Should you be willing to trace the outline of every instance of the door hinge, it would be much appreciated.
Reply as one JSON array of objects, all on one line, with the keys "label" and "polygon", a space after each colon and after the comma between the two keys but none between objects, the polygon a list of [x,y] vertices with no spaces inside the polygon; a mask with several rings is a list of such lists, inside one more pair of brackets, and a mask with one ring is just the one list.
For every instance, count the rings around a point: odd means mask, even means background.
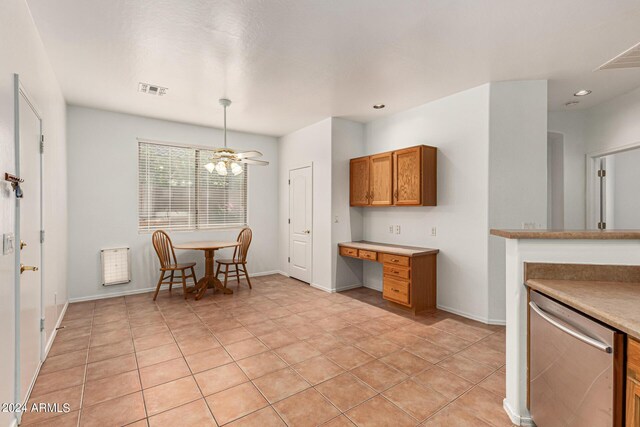
[{"label": "door hinge", "polygon": [[603,230],[607,229],[606,228],[606,222],[598,222],[598,229]]},{"label": "door hinge", "polygon": [[291,181],[289,178],[288,180],[288,185],[292,184],[291,183]]},{"label": "door hinge", "polygon": [[288,257],[288,263],[290,263],[290,257]]},{"label": "door hinge", "polygon": [[601,178],[604,177],[606,177],[606,170],[602,169],[601,169],[597,171],[597,176]]},{"label": "door hinge", "polygon": [[44,243],[45,239],[45,232],[46,231],[42,230],[40,232],[40,243]]},{"label": "door hinge", "polygon": [[289,217],[288,222],[289,225],[291,222]]},{"label": "door hinge", "polygon": [[45,320],[46,319],[42,318],[40,320],[40,331],[44,331],[45,327]]},{"label": "door hinge", "polygon": [[44,153],[44,135],[41,135],[40,144],[40,153]]}]

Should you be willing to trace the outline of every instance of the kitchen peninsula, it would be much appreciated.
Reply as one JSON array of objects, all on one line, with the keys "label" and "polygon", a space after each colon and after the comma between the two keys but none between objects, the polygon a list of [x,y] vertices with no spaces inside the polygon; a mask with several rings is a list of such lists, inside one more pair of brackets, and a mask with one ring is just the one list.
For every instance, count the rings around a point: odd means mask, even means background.
[{"label": "kitchen peninsula", "polygon": [[[614,300],[636,297],[640,303],[640,282],[636,280],[640,263],[640,230],[491,230],[491,235],[505,238],[506,254],[506,395],[503,407],[515,425],[533,425],[528,403],[528,313],[529,295],[527,286],[576,309],[637,339],[634,315],[624,315],[624,303],[611,309]],[[603,297],[601,287],[611,285],[609,297]]]}]

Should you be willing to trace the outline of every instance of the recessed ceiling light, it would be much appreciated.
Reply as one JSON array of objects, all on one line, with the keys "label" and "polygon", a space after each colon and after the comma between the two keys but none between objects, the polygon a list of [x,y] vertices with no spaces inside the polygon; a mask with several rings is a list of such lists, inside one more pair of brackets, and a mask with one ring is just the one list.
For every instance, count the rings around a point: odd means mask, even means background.
[{"label": "recessed ceiling light", "polygon": [[385,108],[385,104],[376,104],[372,106],[374,107],[372,108],[377,109],[381,109]]},{"label": "recessed ceiling light", "polygon": [[574,92],[574,96],[585,96],[591,94],[592,92],[591,90],[583,89],[581,90],[580,90],[575,93]]},{"label": "recessed ceiling light", "polygon": [[579,101],[572,101],[565,103],[564,106],[567,107],[571,107],[575,106],[579,104]]}]

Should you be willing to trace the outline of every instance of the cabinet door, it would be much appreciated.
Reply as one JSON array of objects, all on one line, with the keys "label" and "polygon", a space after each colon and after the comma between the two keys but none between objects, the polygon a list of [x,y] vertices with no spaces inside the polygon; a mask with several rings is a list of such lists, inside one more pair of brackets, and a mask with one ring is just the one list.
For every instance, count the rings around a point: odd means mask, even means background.
[{"label": "cabinet door", "polygon": [[626,410],[626,427],[636,427],[640,426],[640,386],[631,378],[627,378],[627,387]]},{"label": "cabinet door", "polygon": [[392,172],[393,168],[392,153],[377,154],[379,155],[370,156],[370,173],[371,205],[376,206],[393,205],[392,188]]},{"label": "cabinet door", "polygon": [[369,205],[370,201],[369,196],[370,189],[369,178],[370,173],[369,170],[369,157],[363,157],[350,160],[350,206],[364,206]]},{"label": "cabinet door", "polygon": [[394,205],[420,205],[422,202],[422,187],[421,183],[422,172],[421,147],[415,147],[393,152],[393,165],[394,177],[393,181],[394,189]]}]

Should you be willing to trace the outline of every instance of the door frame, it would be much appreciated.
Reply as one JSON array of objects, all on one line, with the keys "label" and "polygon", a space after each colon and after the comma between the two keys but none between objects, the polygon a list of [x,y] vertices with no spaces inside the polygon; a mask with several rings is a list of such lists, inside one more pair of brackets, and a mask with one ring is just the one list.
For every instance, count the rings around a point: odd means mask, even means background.
[{"label": "door frame", "polygon": [[586,154],[586,225],[586,229],[597,228],[597,224],[599,219],[599,195],[597,192],[599,187],[596,183],[596,173],[599,168],[597,164],[599,158],[610,155],[630,151],[636,149],[640,149],[640,140],[626,145],[592,152]]},{"label": "door frame", "polygon": [[[16,198],[15,211],[15,227],[14,234],[15,238],[14,249],[14,299],[15,335],[14,339],[15,351],[14,399],[17,403],[21,397],[20,376],[21,371],[20,360],[20,309],[21,305],[20,294],[20,268],[21,256],[19,247],[21,239],[20,228],[21,224],[20,215],[20,199]],[[14,112],[15,174],[20,178],[20,101],[24,101],[37,117],[39,124],[39,133],[42,142],[43,128],[43,117],[34,101],[20,79],[19,74],[14,74]],[[43,150],[40,150],[39,162],[40,206],[40,240],[39,244],[40,252],[40,321],[44,323],[44,278],[45,274],[44,261],[44,247],[41,234],[44,230],[44,199],[43,195],[44,155]],[[40,362],[32,382],[26,395],[28,399],[43,361],[46,330],[40,329]],[[15,416],[19,423],[21,419],[22,412],[16,412]]]},{"label": "door frame", "polygon": [[[313,210],[314,203],[313,202],[314,173],[313,162],[309,162],[293,167],[289,167],[287,179],[289,180],[287,196],[288,202],[288,218],[291,219],[291,211],[290,182],[291,172],[297,170],[309,167],[311,172],[311,226],[310,241],[311,255],[309,268],[310,270],[310,284],[313,284],[313,241],[314,237]],[[291,252],[291,224],[288,222],[287,235],[288,256],[290,260]],[[290,276],[290,262],[287,262],[287,276]]]}]

